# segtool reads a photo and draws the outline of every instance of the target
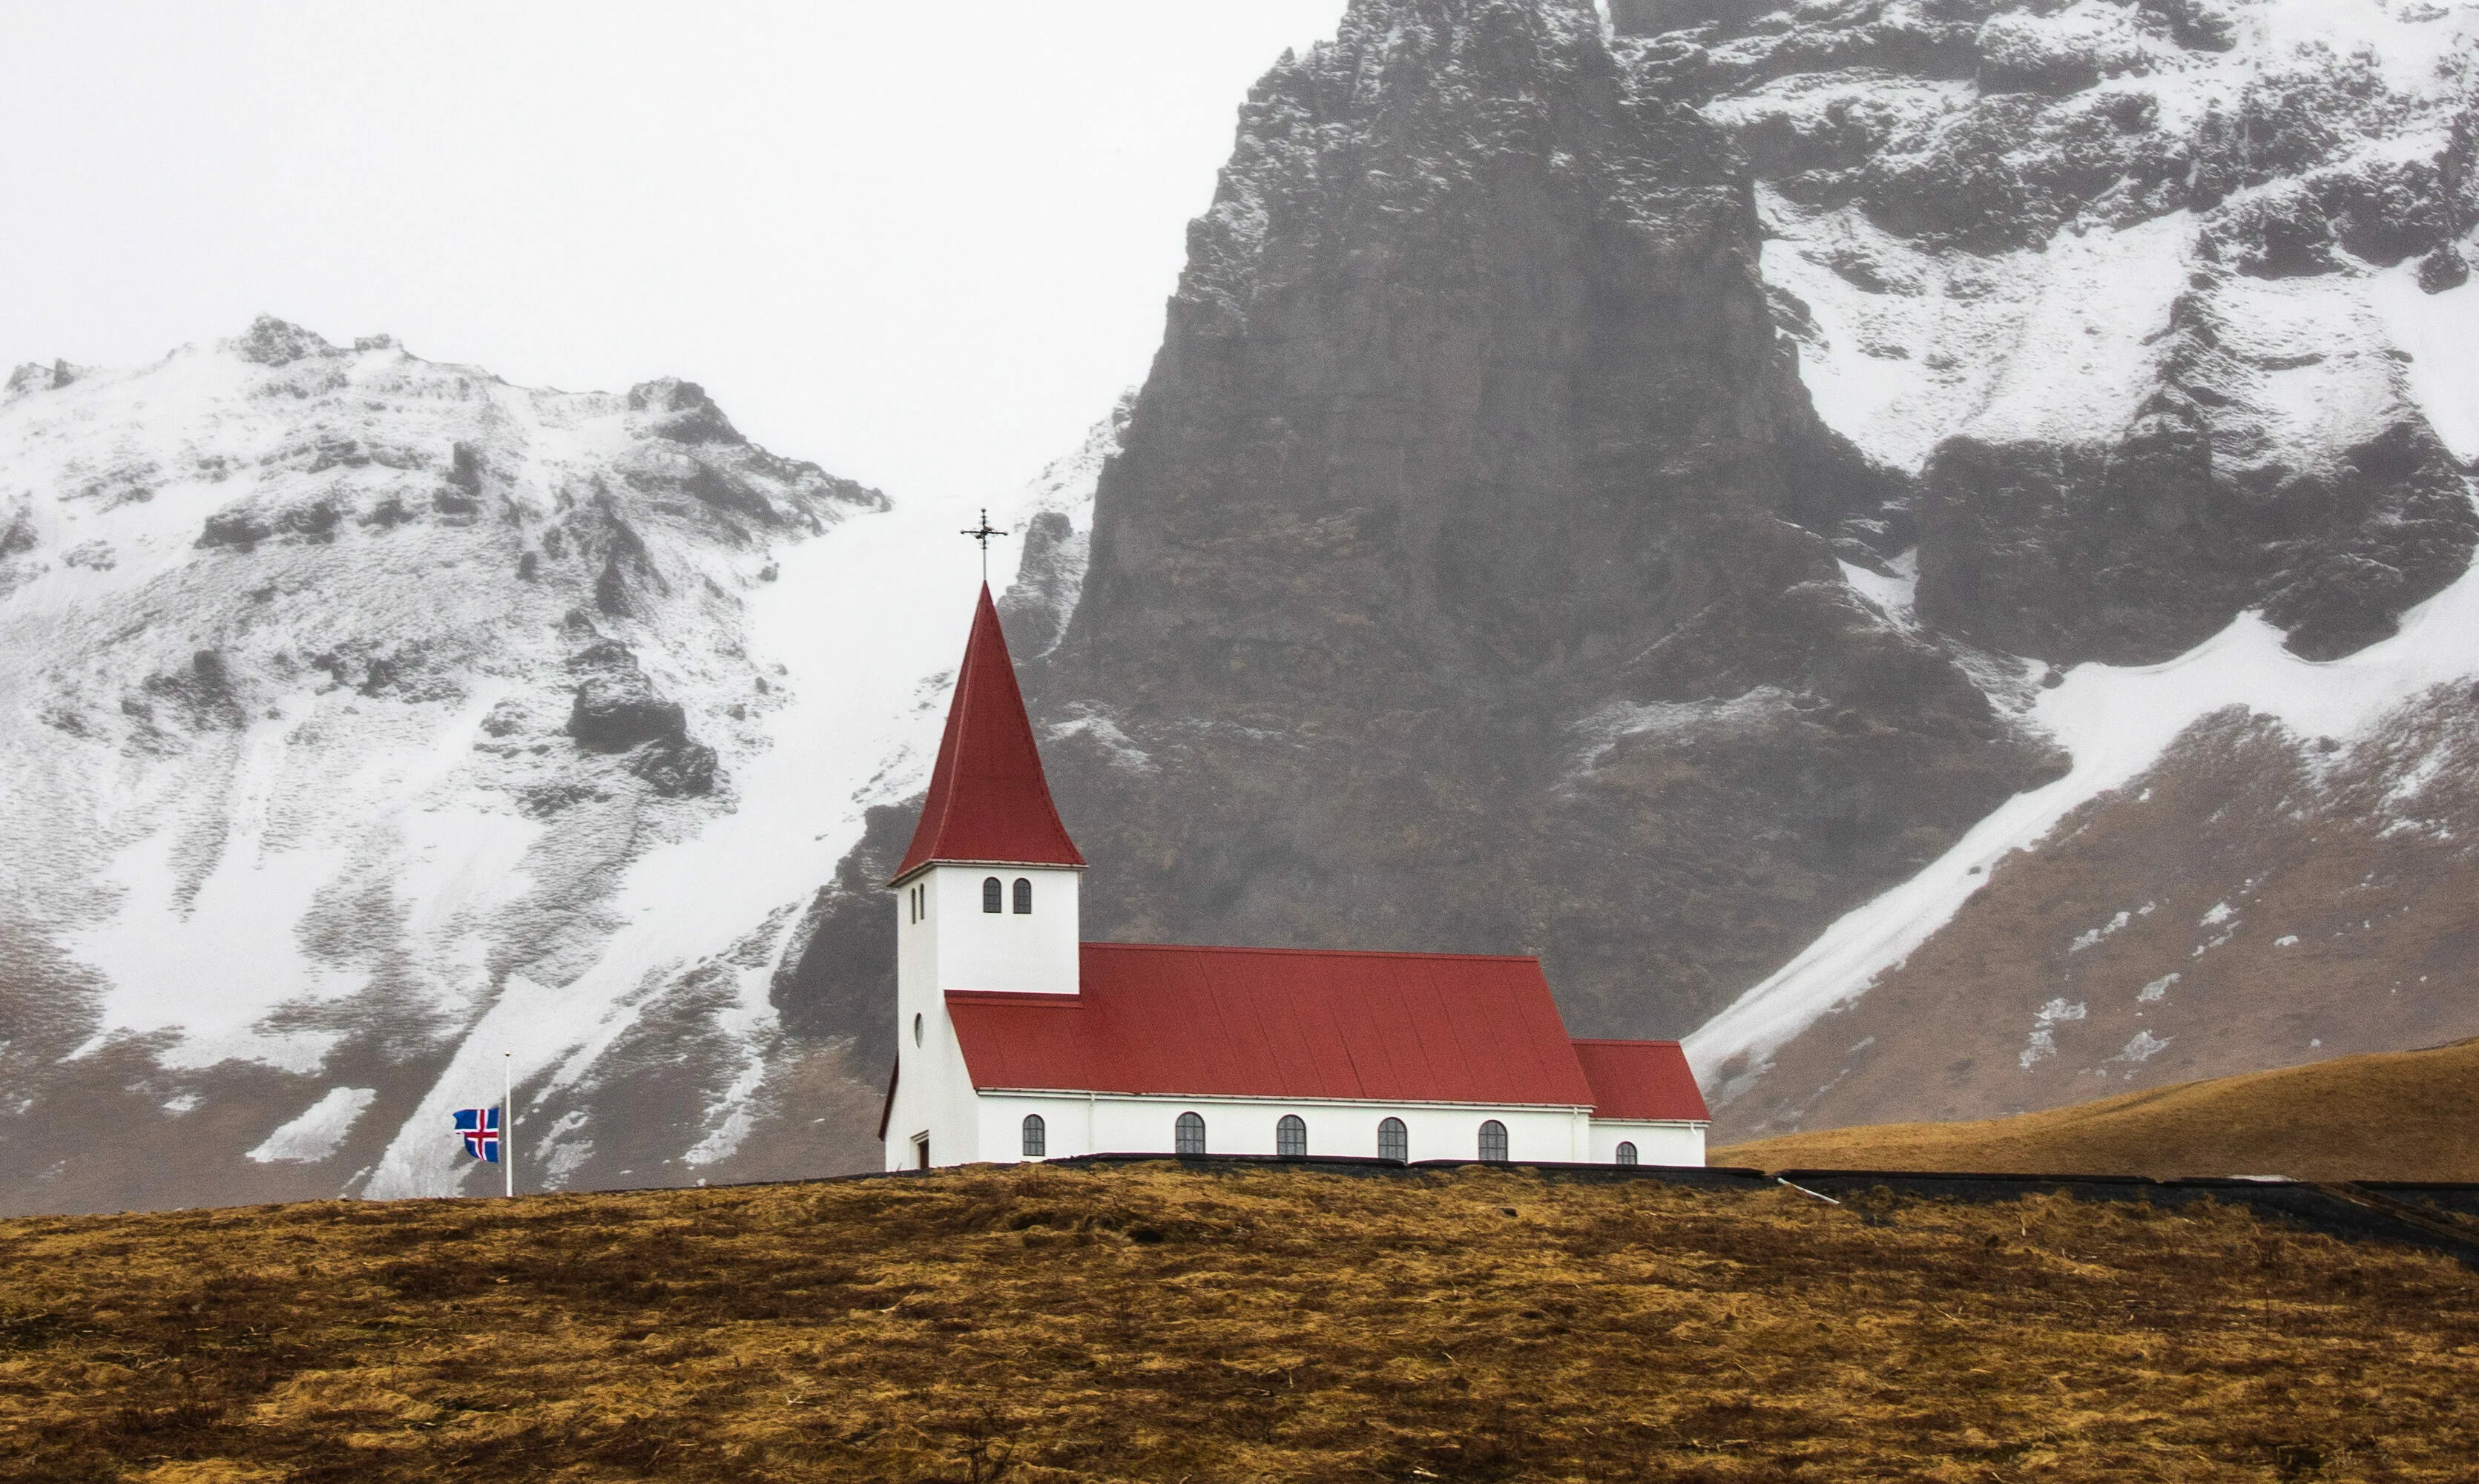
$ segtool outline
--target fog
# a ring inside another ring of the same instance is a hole
[[[340,340],[391,332],[419,356],[479,364],[520,383],[612,389],[666,373],[701,381],[753,438],[906,498],[967,499],[1018,484],[1143,375],[1182,258],[1185,222],[1207,206],[1246,88],[1284,50],[1330,34],[1342,0],[971,0],[937,7],[853,4],[152,7],[20,1],[0,12],[1,362],[144,363],[186,342],[234,335],[267,312]]]

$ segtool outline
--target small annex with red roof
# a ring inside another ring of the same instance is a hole
[[[1537,958],[1091,943],[1078,941],[1083,858],[1058,817],[995,608],[983,589],[919,826],[890,886],[898,895],[899,1058],[881,1120],[889,1169],[1104,1153],[1334,1155],[1416,1160],[1701,1164],[1707,1110],[1676,1041],[1570,1038]]]

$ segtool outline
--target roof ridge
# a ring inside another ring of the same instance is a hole
[[[1539,954],[1495,955],[1406,950],[1329,949],[1238,945],[1206,945],[1164,943],[1136,943],[1088,939],[1079,944],[1080,948],[1169,952],[1285,955],[1326,958],[1338,957],[1455,960],[1498,963],[1540,963]]]
[[[1063,993],[1056,991],[1017,990],[996,990],[955,988],[940,991],[943,997],[950,999],[959,998],[996,1003],[1018,1004],[1055,1004],[1078,1009],[1087,1003],[1081,992]]]

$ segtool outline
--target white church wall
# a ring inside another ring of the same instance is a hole
[[[982,1160],[978,1101],[958,1041],[939,996],[926,995],[917,1008],[907,1001],[899,1030],[899,1074],[885,1137],[884,1168],[897,1169],[916,1167],[918,1137],[927,1134],[933,1165],[958,1164]],[[916,1040],[914,1015],[920,1016]]]
[[[1058,868],[941,864],[927,871],[931,918],[913,930],[927,938],[933,952],[928,967],[934,988],[1074,994],[1080,990],[1080,871]],[[1013,910],[1014,883],[1020,879],[1031,883],[1033,911],[1022,915]],[[984,911],[984,883],[993,877],[1001,882],[1002,911]]]
[[[1701,1166],[1705,1164],[1705,1125],[1690,1122],[1616,1120],[1593,1119],[1589,1137],[1591,1152],[1586,1158],[1595,1163],[1613,1164],[1618,1162],[1617,1145],[1623,1140],[1636,1144],[1639,1164]]]
[[[1508,1128],[1510,1162],[1580,1162],[1592,1160],[1589,1116],[1581,1110],[1444,1104],[1066,1093],[1010,1092],[981,1094],[978,1143],[981,1160],[1004,1163],[1021,1161],[1022,1118],[1032,1113],[1044,1117],[1047,1159],[1096,1153],[1173,1153],[1175,1121],[1183,1112],[1196,1112],[1207,1123],[1207,1154],[1276,1155],[1276,1122],[1287,1113],[1299,1115],[1308,1127],[1308,1154],[1376,1158],[1379,1122],[1390,1115],[1405,1122],[1411,1161],[1477,1159],[1480,1124],[1493,1117]]]

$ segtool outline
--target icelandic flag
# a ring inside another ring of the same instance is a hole
[[[454,1111],[453,1117],[458,1137],[463,1140],[465,1153],[487,1163],[498,1163],[500,1156],[500,1113],[497,1107]]]

